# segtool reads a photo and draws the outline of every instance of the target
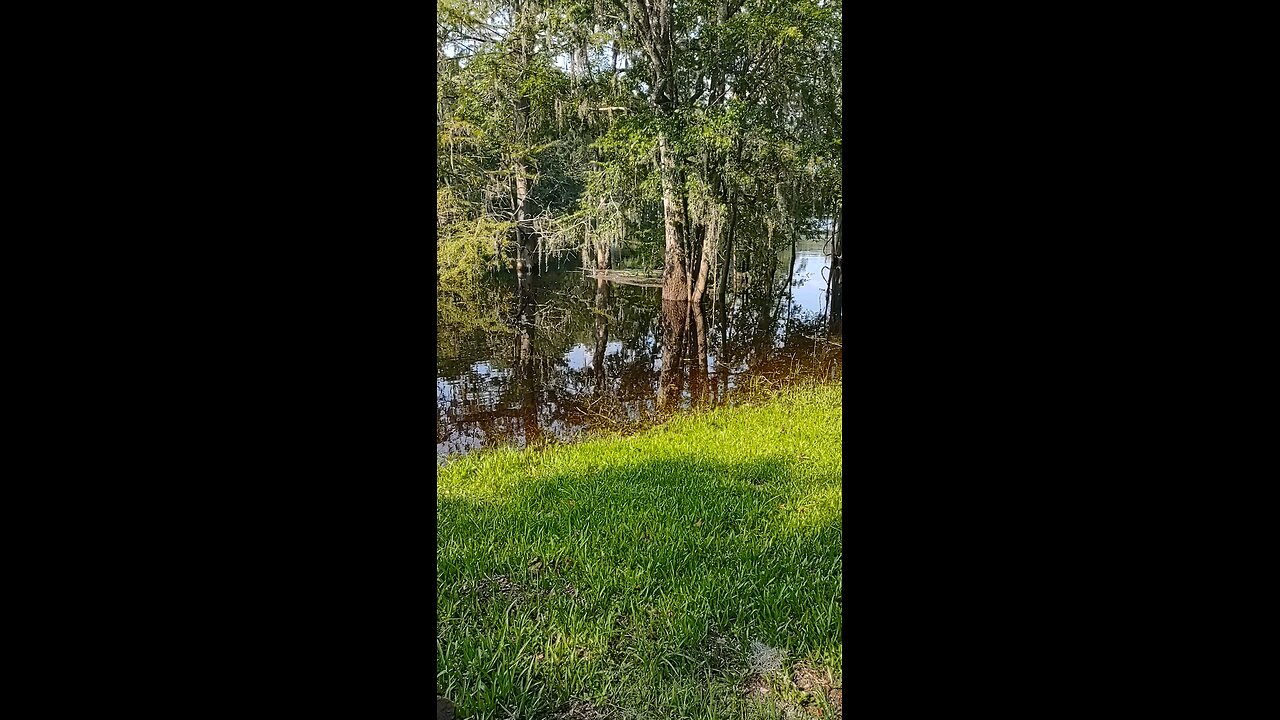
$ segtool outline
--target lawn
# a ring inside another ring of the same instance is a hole
[[[536,450],[493,450],[457,459],[440,469],[437,484],[437,693],[456,703],[459,718],[708,718],[839,717],[842,688],[841,600],[841,390],[838,384],[792,389],[764,402],[678,417],[633,437],[608,437]]]

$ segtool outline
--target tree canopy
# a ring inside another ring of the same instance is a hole
[[[698,302],[710,286],[723,293],[731,270],[759,257],[772,257],[822,217],[838,221],[841,210],[841,0],[437,0],[437,147],[438,281],[442,286],[487,268],[533,266],[547,253],[573,253],[589,266],[608,267],[610,247],[625,247],[663,274],[663,299]]]

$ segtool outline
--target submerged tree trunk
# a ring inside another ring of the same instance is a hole
[[[662,314],[661,318],[663,339],[663,346],[659,379],[658,407],[663,410],[673,409],[678,406],[683,389],[683,363],[687,350],[686,345],[688,316],[690,312],[690,306],[687,299],[667,300],[663,299],[662,304]]]
[[[709,392],[708,381],[708,357],[706,333],[703,310],[700,303],[691,303],[689,307],[692,318],[691,329],[691,351],[696,349],[696,353],[693,357],[694,361],[690,371],[690,389],[692,401],[695,405],[701,405],[706,402]]]
[[[842,255],[842,202],[840,209],[835,219],[835,229],[833,238],[831,268],[829,286],[829,332],[834,335],[841,335],[842,325],[842,292],[843,278]]]
[[[608,338],[608,317],[607,312],[608,290],[608,281],[603,278],[597,278],[597,284],[594,307],[594,343],[592,363],[595,383],[595,390],[597,394],[603,394],[607,387],[604,364],[604,359],[607,348]]]
[[[766,241],[768,252],[766,256],[769,262],[769,277],[767,285],[768,291],[771,297],[774,290],[774,285],[776,278],[776,273],[778,264],[775,250],[773,243],[774,225],[771,220],[766,220]]]
[[[730,367],[728,360],[728,336],[729,332],[728,317],[728,309],[722,302],[719,312],[719,316],[715,319],[719,325],[720,348],[717,357],[717,377],[720,387],[719,397],[722,401],[727,398],[729,393]]]
[[[530,442],[538,438],[541,433],[538,423],[538,383],[536,373],[536,365],[533,355],[533,341],[536,305],[534,294],[533,278],[526,275],[517,275],[518,295],[516,353],[517,359],[516,368],[520,398],[520,418],[525,441]]]
[[[792,303],[794,296],[794,288],[793,288],[795,264],[797,255],[796,248],[796,234],[792,233],[791,255],[785,289],[787,300],[787,307],[785,313],[781,316],[784,327],[784,339],[789,335]]]

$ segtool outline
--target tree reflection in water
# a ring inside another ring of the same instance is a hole
[[[735,391],[763,381],[773,385],[805,376],[838,377],[842,355],[838,327],[841,304],[838,295],[828,297],[825,259],[814,252],[789,278],[785,265],[775,287],[739,294],[727,293],[710,314],[700,305],[662,302],[659,288],[637,287],[585,276],[579,271],[549,271],[538,277],[503,272],[483,279],[482,287],[438,292],[437,331],[437,460],[485,446],[573,437],[588,429],[640,426],[672,411],[732,401]]]

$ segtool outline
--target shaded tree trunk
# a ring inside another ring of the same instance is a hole
[[[834,335],[840,335],[842,330],[842,292],[843,278],[842,255],[842,216],[843,212],[841,203],[840,209],[835,219],[835,227],[833,239],[831,267],[829,286],[829,332]]]
[[[690,389],[692,400],[695,405],[705,404],[709,392],[708,383],[708,354],[706,332],[703,309],[700,303],[691,303],[689,307],[692,318],[691,328],[691,351],[696,349],[696,353],[693,357],[694,362],[690,370]]]
[[[738,217],[736,192],[731,191],[729,223],[722,266],[717,288],[720,305],[725,304],[730,275],[733,264],[733,254],[735,233]]]
[[[695,279],[695,284],[690,296],[690,302],[696,304],[701,302],[705,291],[712,260],[718,243],[719,222],[709,226],[703,225],[703,235],[699,266]]]
[[[690,298],[688,278],[688,265],[685,253],[685,224],[683,215],[684,195],[678,188],[675,159],[664,131],[658,137],[663,193],[664,234],[665,238],[664,249],[663,300],[688,302]]]
[[[722,303],[720,307],[719,316],[715,319],[719,324],[720,348],[717,357],[717,379],[720,385],[720,397],[723,401],[729,394],[730,366],[727,353],[729,328],[728,321],[728,308]]]
[[[688,317],[690,313],[690,306],[686,298],[674,300],[663,300],[661,318],[663,341],[663,346],[659,379],[659,390],[658,407],[664,410],[674,409],[678,406],[683,388],[683,363],[687,350],[686,346]]]
[[[523,159],[516,159],[514,163],[515,183],[515,207],[514,218],[517,246],[517,272],[537,271],[538,261],[537,248],[533,246],[533,238],[528,225],[528,201],[530,190],[529,169]],[[516,52],[523,70],[529,65],[534,43],[534,30],[532,20],[539,11],[534,0],[517,0],[514,8],[519,32],[519,44]],[[515,134],[527,145],[531,131],[531,104],[529,98],[522,94],[515,97]]]
[[[794,295],[793,283],[796,258],[796,234],[792,232],[791,254],[787,279],[785,288],[787,299],[787,305],[786,310],[781,316],[784,327],[784,339],[789,333],[792,303]]]
[[[600,270],[605,270],[611,268],[610,245],[608,239],[602,239],[597,241],[596,248],[596,268]]]

